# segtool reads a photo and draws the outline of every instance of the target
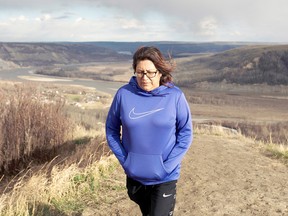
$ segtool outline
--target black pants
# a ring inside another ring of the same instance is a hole
[[[139,182],[127,177],[126,185],[130,199],[139,205],[143,216],[172,216],[174,209],[176,201],[176,186],[177,180],[155,185],[143,185]]]

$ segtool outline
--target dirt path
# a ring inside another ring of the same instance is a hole
[[[273,160],[259,153],[257,148],[253,147],[253,143],[238,137],[228,138],[217,136],[208,136],[203,135],[195,137],[195,142],[184,161],[183,166],[181,179],[179,180],[178,193],[178,202],[174,215],[210,215],[216,216],[247,215],[271,216],[288,215],[288,168],[278,161]]]
[[[261,154],[257,148],[253,146],[253,142],[242,138],[238,136],[230,137],[224,137],[212,135],[196,135],[193,143],[183,162],[182,167],[181,176],[178,182],[178,187],[177,202],[174,216],[236,216],[240,215],[247,216],[253,215],[266,216],[284,216],[288,215],[288,167],[278,161],[269,158]],[[90,210],[85,211],[83,216],[94,215],[142,215],[138,209],[128,198],[125,191],[114,191],[112,197],[110,206],[103,206],[100,211]],[[116,178],[124,182],[125,177],[121,169],[115,172]]]

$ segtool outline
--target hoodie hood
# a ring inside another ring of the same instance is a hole
[[[135,76],[134,76],[130,78],[129,84],[133,89],[135,93],[141,95],[149,97],[154,96],[164,96],[170,93],[166,90],[170,88],[175,86],[174,85],[174,84],[169,82],[167,85],[161,85],[153,90],[148,92],[140,88],[138,84]]]

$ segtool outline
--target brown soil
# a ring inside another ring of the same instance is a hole
[[[205,135],[195,135],[193,144],[184,159],[182,166],[181,176],[178,182],[177,202],[174,215],[179,216],[232,216],[243,215],[280,216],[288,215],[288,167],[279,161],[269,158],[261,153],[254,142],[237,135],[228,137],[227,136]],[[83,212],[83,216],[102,215],[122,215],[137,216],[141,214],[138,208],[128,197],[125,190],[113,190],[106,198],[110,200],[109,204],[101,205],[99,210],[91,209],[87,209]],[[124,189],[125,184],[125,177],[120,166],[113,174],[114,181],[120,181]]]

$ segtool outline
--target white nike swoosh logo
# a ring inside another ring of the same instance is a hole
[[[163,196],[164,198],[169,197],[173,194],[165,194],[164,192]]]
[[[152,114],[160,111],[164,109],[165,108],[162,108],[158,109],[145,112],[137,113],[135,111],[135,106],[129,113],[129,118],[132,119],[138,119]]]

